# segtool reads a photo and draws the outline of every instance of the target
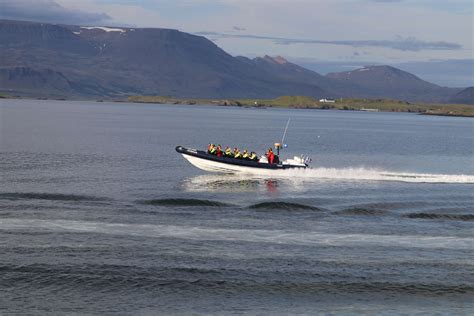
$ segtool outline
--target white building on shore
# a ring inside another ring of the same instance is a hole
[[[324,99],[320,99],[319,102],[322,103],[333,103],[337,102],[333,99],[329,98],[322,98]]]

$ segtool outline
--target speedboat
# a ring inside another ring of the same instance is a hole
[[[309,168],[308,163],[309,161],[303,157],[296,156],[292,159],[287,159],[278,163],[269,164],[266,157],[261,157],[258,161],[254,161],[242,159],[237,159],[229,157],[220,157],[210,154],[205,151],[187,148],[178,145],[175,150],[193,165],[198,168],[207,171],[225,173],[236,173],[271,174],[278,170],[297,169],[304,169]]]

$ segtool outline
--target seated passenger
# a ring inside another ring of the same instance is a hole
[[[222,157],[223,155],[223,153],[221,145],[219,144],[217,147],[216,151],[216,155],[219,157]]]
[[[242,159],[242,155],[239,150],[238,148],[234,148],[234,158],[237,159]]]
[[[229,157],[233,157],[232,151],[230,147],[227,146],[225,150],[225,156],[231,158]]]
[[[243,153],[242,158],[246,160],[249,160],[250,156],[246,148]]]
[[[258,161],[258,158],[255,152],[251,152],[250,156],[250,160],[254,161]]]
[[[207,149],[207,153],[210,154],[213,144],[211,143],[209,143]]]
[[[214,144],[211,144],[211,148],[209,153],[213,155],[216,155],[217,148],[216,147]]]

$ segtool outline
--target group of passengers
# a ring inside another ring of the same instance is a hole
[[[229,146],[226,146],[225,151],[220,144],[216,146],[211,143],[208,146],[207,153],[210,154],[215,155],[218,157],[223,157],[230,158],[239,159],[258,162],[259,160],[258,156],[254,151],[250,152],[246,149],[242,152],[236,147],[232,150]],[[278,163],[278,156],[274,154],[270,147],[266,155],[268,163],[274,164],[272,163]]]

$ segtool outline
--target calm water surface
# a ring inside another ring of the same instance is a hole
[[[84,314],[316,314],[447,314],[468,315],[474,313],[473,223],[474,219],[474,119],[405,114],[334,111],[227,108],[222,107],[122,104],[86,102],[0,100],[0,314],[16,313],[53,314],[75,313]],[[303,153],[313,158],[313,170],[283,172],[270,178],[263,177],[209,174],[193,167],[174,151],[176,145],[204,148],[210,142],[250,149],[262,153],[270,144],[280,140],[288,117],[292,122],[285,141],[290,145],[283,153],[287,157]]]

